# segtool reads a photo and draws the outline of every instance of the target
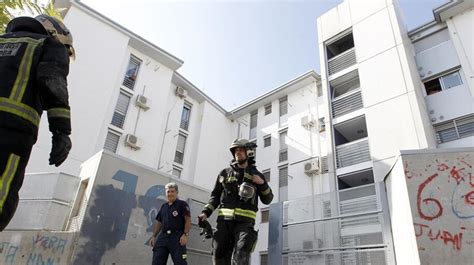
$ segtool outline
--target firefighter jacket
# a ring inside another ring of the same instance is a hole
[[[209,202],[204,207],[202,211],[204,213],[209,217],[216,208],[218,212],[217,220],[231,220],[255,223],[256,213],[258,210],[258,205],[257,196],[266,205],[270,204],[273,198],[273,193],[262,173],[257,170],[255,166],[250,166],[245,169],[238,168],[237,166],[232,166],[221,171],[217,178],[217,180],[211,194]],[[249,199],[244,199],[239,196],[239,187],[244,181],[253,185],[257,189],[253,197]],[[264,184],[258,185],[252,182],[252,175],[258,175],[264,180]]]
[[[61,133],[69,135],[71,131],[70,118],[70,110],[68,102],[67,77],[69,70],[69,58],[66,47],[58,41],[50,36],[24,31],[11,32],[0,36],[0,128],[15,130],[27,133],[37,138],[39,122],[43,110],[47,110],[50,131],[54,134]]]

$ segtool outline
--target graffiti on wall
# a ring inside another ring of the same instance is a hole
[[[71,241],[70,234],[63,236],[59,234],[49,233],[28,233],[16,234],[13,232],[8,232],[0,234],[0,264],[11,265],[15,264],[36,265],[54,265],[65,264],[71,245]]]
[[[405,176],[410,194],[415,231],[420,251],[428,251],[430,247],[436,244],[448,251],[460,252],[465,251],[471,251],[474,244],[474,189],[473,158],[471,153],[463,153],[456,155],[448,153],[444,155],[430,156],[426,159],[404,159]]]

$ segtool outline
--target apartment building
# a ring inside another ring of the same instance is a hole
[[[252,258],[252,264],[396,264],[394,245],[390,229],[389,199],[385,191],[384,179],[398,160],[400,150],[411,150],[474,146],[474,106],[472,25],[473,11],[470,1],[452,1],[434,10],[434,21],[410,31],[405,28],[398,2],[346,0],[317,19],[321,74],[310,71],[233,110],[226,111],[177,71],[183,61],[98,13],[81,2],[58,1],[68,8],[65,20],[76,38],[77,60],[71,64],[69,87],[73,124],[73,149],[67,162],[59,168],[48,167],[46,161],[50,148],[50,137],[46,121],[42,121],[38,142],[35,146],[27,170],[30,181],[24,194],[34,194],[20,202],[19,212],[11,224],[10,230],[80,231],[80,220],[90,213],[88,201],[94,198],[94,183],[86,174],[101,177],[93,170],[95,158],[104,148],[106,157],[116,156],[115,163],[132,164],[137,176],[143,170],[147,185],[155,178],[179,181],[188,186],[196,206],[203,202],[202,189],[211,189],[218,171],[227,165],[231,158],[227,148],[236,137],[246,138],[257,143],[256,155],[258,168],[263,172],[275,194],[274,204],[261,210],[257,216],[256,228],[260,230],[258,243]],[[136,228],[137,224],[129,220],[140,220],[142,212],[134,214],[123,225],[137,238],[145,238],[148,232]],[[136,188],[136,197],[156,195],[153,189]],[[117,245],[123,250],[132,243],[132,234],[127,234]],[[111,185],[125,190],[125,180],[111,178]],[[111,251],[102,261],[118,262]],[[57,172],[45,174],[32,174],[40,172]],[[118,170],[123,165],[114,164]]]

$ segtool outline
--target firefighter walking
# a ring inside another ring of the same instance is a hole
[[[72,46],[72,37],[68,29],[58,19],[43,15],[34,18],[28,17],[16,18],[9,22],[6,29],[6,34],[0,35],[0,231],[4,230],[12,218],[18,205],[18,192],[22,185],[25,171],[32,148],[36,141],[40,119],[43,110],[47,110],[49,126],[52,136],[52,148],[49,160],[50,165],[59,166],[66,159],[71,148],[71,142],[69,138],[71,131],[67,86],[67,77],[69,70],[69,57],[74,55],[74,50]]]
[[[217,222],[217,229],[214,234],[213,251],[213,265],[250,265],[250,255],[254,248],[258,238],[258,233],[254,229],[255,220],[258,209],[258,197],[265,204],[270,204],[273,198],[273,193],[262,173],[257,170],[252,152],[256,145],[245,139],[236,139],[229,148],[234,158],[231,163],[231,166],[221,171],[218,176],[209,201],[205,206],[199,218],[205,221],[215,209],[218,213]]]

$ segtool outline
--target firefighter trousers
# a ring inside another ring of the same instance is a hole
[[[254,224],[249,222],[241,222],[218,220],[217,225],[217,229],[214,234],[213,249],[213,265],[250,265],[250,256],[254,249],[258,238],[258,232],[254,230]]]
[[[8,129],[0,128],[0,231],[3,231],[9,223],[14,215],[19,201],[18,193],[22,185],[26,167],[28,162],[32,147],[35,141],[35,137],[24,133]]]

